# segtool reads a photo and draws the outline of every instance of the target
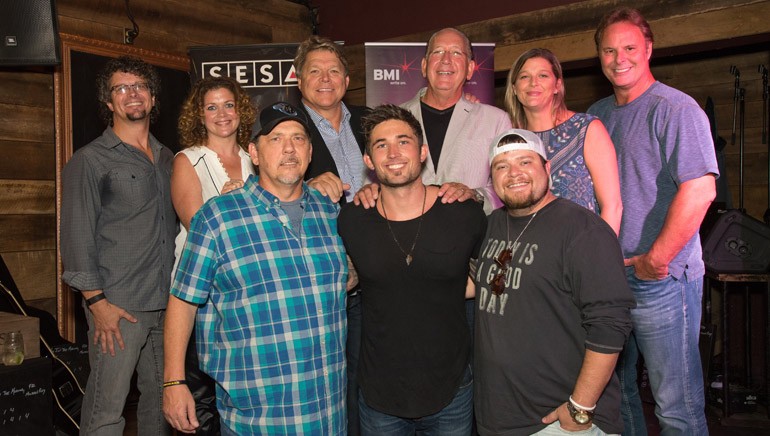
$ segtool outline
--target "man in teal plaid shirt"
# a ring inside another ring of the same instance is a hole
[[[192,434],[198,425],[192,397],[184,379],[184,356],[193,321],[197,322],[196,337],[201,368],[217,381],[217,405],[222,418],[222,435],[269,434],[309,434],[336,435],[345,433],[345,345],[347,261],[341,239],[336,233],[338,206],[302,182],[312,151],[305,117],[292,106],[281,102],[264,109],[260,115],[261,129],[248,149],[254,164],[259,166],[259,177],[250,177],[242,188],[209,200],[193,218],[171,292],[165,327],[166,349],[163,408],[167,420],[179,431]]]

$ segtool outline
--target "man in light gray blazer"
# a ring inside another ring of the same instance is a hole
[[[428,82],[428,87],[421,89],[415,97],[401,105],[413,113],[423,127],[423,134],[430,151],[422,173],[424,184],[442,184],[440,194],[444,200],[473,198],[484,203],[484,209],[487,214],[502,205],[492,188],[487,157],[493,139],[499,134],[511,128],[511,122],[506,112],[489,105],[471,102],[463,98],[463,84],[472,77],[475,67],[470,41],[464,33],[454,28],[445,28],[433,34],[428,43],[425,56],[421,63],[422,73]]]

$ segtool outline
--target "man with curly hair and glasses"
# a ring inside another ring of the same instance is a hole
[[[163,325],[174,258],[174,239],[177,229],[176,216],[171,202],[170,181],[173,153],[159,142],[149,131],[151,121],[158,114],[157,97],[160,87],[159,75],[153,67],[138,58],[122,57],[108,62],[96,79],[101,113],[108,126],[102,135],[75,152],[63,171],[61,230],[62,257],[64,266],[63,280],[82,294],[88,327],[90,371],[81,413],[80,430],[82,435],[122,435],[125,423],[122,413],[131,385],[132,374],[136,371],[140,396],[137,410],[139,434],[167,434],[170,430],[161,413],[161,390],[163,367]]]

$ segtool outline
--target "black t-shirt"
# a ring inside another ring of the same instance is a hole
[[[368,405],[384,413],[407,418],[426,416],[438,412],[451,402],[460,386],[466,366],[469,362],[470,338],[465,312],[465,291],[469,269],[469,260],[478,253],[486,227],[486,218],[480,204],[473,201],[461,203],[443,204],[438,200],[425,212],[410,266],[405,263],[405,255],[396,244],[385,220],[375,208],[366,209],[349,204],[342,208],[338,221],[339,232],[358,273],[361,286],[363,311],[361,352],[358,373],[359,384]],[[394,235],[407,252],[415,237],[420,218],[390,222]]]
[[[501,250],[516,239],[531,217],[509,217],[504,207],[490,214],[488,228],[476,275],[476,316],[474,363],[474,401],[479,433],[486,435],[528,435],[545,428],[540,419],[569,399],[577,380],[586,350],[610,354],[620,352],[631,329],[630,310],[635,304],[625,278],[622,253],[614,232],[600,217],[575,203],[562,199],[556,199],[539,210],[514,247],[504,291],[499,297],[491,292],[490,280],[500,271],[494,261]],[[619,433],[624,429],[620,413],[620,391],[617,377],[613,374],[596,406],[594,423],[606,433]]]
[[[455,106],[442,110],[436,109],[422,102],[421,103],[423,126],[426,136],[425,140],[427,141],[433,164],[435,169],[437,169],[440,156],[446,134]]]

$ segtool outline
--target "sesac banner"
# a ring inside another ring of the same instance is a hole
[[[291,44],[269,44],[190,47],[189,52],[191,63],[191,79],[193,83],[203,78],[213,76],[227,76],[236,80],[251,96],[252,105],[258,110],[277,101],[287,101],[296,105],[300,104],[300,96],[293,61],[299,43]]]
[[[373,42],[365,44],[366,72],[366,105],[372,107],[385,103],[400,104],[414,97],[420,89],[427,85],[422,73],[421,63],[425,56],[426,43]],[[494,80],[494,43],[473,43],[472,47],[474,55],[475,67],[472,77],[466,83],[464,88],[466,93],[474,94],[482,103],[495,105]]]

